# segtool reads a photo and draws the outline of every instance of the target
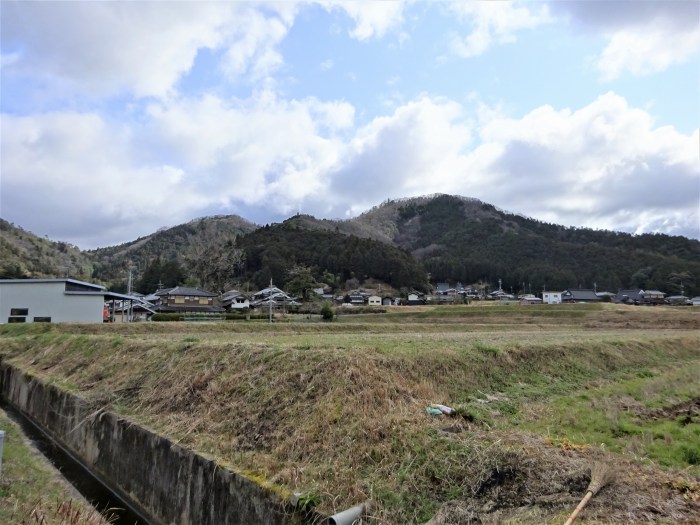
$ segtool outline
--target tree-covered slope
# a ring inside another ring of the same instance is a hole
[[[67,276],[104,282],[116,290],[123,290],[131,268],[136,290],[148,293],[157,285],[172,286],[185,282],[194,285],[224,287],[248,282],[253,286],[265,286],[271,277],[281,287],[302,267],[319,282],[332,282],[341,287],[351,278],[360,283],[370,277],[399,288],[425,287],[429,272],[430,281],[460,281],[465,284],[481,281],[493,288],[501,278],[505,290],[534,291],[581,287],[612,291],[629,287],[659,289],[670,294],[700,295],[700,241],[682,237],[657,234],[632,235],[624,233],[558,226],[509,213],[475,199],[445,195],[437,195],[388,201],[351,220],[326,220],[298,214],[281,223],[260,228],[238,216],[204,217],[121,245],[84,252],[71,245],[41,239],[4,221],[0,222],[0,267],[4,277],[52,277]],[[216,276],[211,283],[200,283],[207,261],[216,262]]]
[[[427,275],[418,260],[407,252],[389,244],[325,229],[311,228],[307,220],[301,222],[295,217],[281,224],[266,226],[240,238],[238,246],[245,252],[246,276],[259,287],[267,285],[271,277],[276,284],[284,285],[290,279],[290,272],[296,265],[310,268],[315,278],[320,281],[334,280],[341,283],[354,278],[360,282],[372,278],[386,283],[397,289],[404,288],[426,289]]]
[[[226,237],[245,234],[256,229],[256,225],[236,215],[216,216],[197,219],[174,227],[160,230],[152,234],[121,245],[93,250],[86,253],[95,261],[94,278],[114,283],[122,283],[126,281],[129,269],[133,270],[135,277],[141,277],[143,273],[157,261],[161,264],[171,263],[184,264],[186,254],[202,235]],[[155,281],[159,282],[156,275]]]
[[[686,293],[700,293],[700,242],[682,237],[653,234],[635,236],[625,233],[559,226],[508,213],[474,199],[444,195],[432,197],[389,202],[357,218],[364,223],[377,223],[385,231],[393,231],[392,241],[397,246],[409,250],[421,260],[434,281],[448,280],[468,283],[484,280],[493,284],[500,278],[506,289],[539,291],[544,287],[551,289],[581,286],[615,291],[625,287],[658,288],[669,293],[679,293],[681,282]]]
[[[91,258],[75,246],[64,242],[55,242],[38,236],[0,218],[0,279],[69,277],[79,279],[89,278],[93,270]]]

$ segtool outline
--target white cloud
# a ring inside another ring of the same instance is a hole
[[[602,35],[607,41],[606,46],[594,62],[602,81],[612,81],[627,72],[639,76],[661,72],[674,65],[687,62],[700,51],[700,3],[693,1],[678,0],[634,2],[613,0],[605,2],[551,2],[551,8],[556,13],[570,18],[575,27]]]
[[[166,94],[183,73],[190,69],[199,47],[215,47],[221,43],[221,31],[230,17],[224,4],[157,3],[87,2],[81,3],[47,2],[3,3],[2,38],[3,47],[20,46],[20,58],[15,65],[23,74],[69,79],[86,91],[104,93],[125,89],[139,96],[161,96]]]
[[[15,217],[22,226],[38,233],[48,232],[53,238],[70,240],[83,246],[106,245],[124,240],[136,232],[149,233],[158,224],[183,221],[203,203],[191,190],[182,168],[165,164],[134,164],[131,160],[135,147],[128,131],[112,128],[98,115],[66,112],[27,117],[2,115],[1,155],[3,160],[2,191],[3,217]]]
[[[337,8],[343,10],[349,17],[353,19],[356,25],[350,32],[350,36],[361,41],[376,37],[382,37],[391,30],[400,26],[403,21],[403,12],[406,2],[402,0],[388,1],[356,1],[336,0],[322,1],[318,2],[329,9]]]
[[[338,216],[351,216],[385,199],[443,192],[476,197],[505,209],[561,224],[639,232],[650,231],[698,237],[698,212],[700,173],[697,148],[700,138],[697,131],[687,136],[668,126],[657,127],[647,111],[629,106],[624,98],[608,92],[582,108],[557,110],[549,106],[540,106],[521,118],[507,118],[499,110],[489,111],[477,103],[472,115],[455,102],[424,97],[397,108],[391,115],[377,118],[357,132],[340,157],[334,173],[329,199],[334,203],[331,212]],[[474,133],[481,141],[473,146]]]
[[[232,20],[226,36],[228,50],[225,54],[223,63],[225,71],[233,77],[247,76],[251,80],[256,81],[267,77],[281,67],[284,62],[282,55],[277,51],[276,46],[283,40],[292,24],[294,18],[292,13],[286,13],[286,16],[278,17],[269,15],[243,4],[233,4],[241,7]]]
[[[237,203],[263,206],[275,213],[296,209],[301,201],[310,195],[323,190],[326,184],[323,175],[336,161],[342,140],[335,135],[353,126],[354,108],[346,102],[321,102],[313,98],[296,101],[281,101],[272,91],[265,91],[250,99],[231,102],[210,95],[201,98],[172,101],[152,106],[149,112],[151,120],[146,133],[155,144],[155,149],[176,156],[178,163],[194,173],[200,182],[198,191],[202,196],[211,194],[210,203],[227,206]]]
[[[524,2],[488,1],[455,1],[450,4],[450,10],[456,14],[461,21],[466,23],[472,27],[472,31],[466,36],[453,36],[451,45],[453,52],[459,56],[466,58],[477,56],[482,54],[495,43],[502,44],[516,42],[516,33],[523,29],[532,29],[540,25],[551,21],[547,6],[542,4],[537,5],[537,10],[531,3],[528,7]]]
[[[260,5],[231,2],[87,2],[77,3],[55,2],[3,2],[2,31],[2,47],[13,51],[10,57],[15,57],[4,74],[21,74],[54,83],[60,80],[86,96],[109,96],[124,92],[140,97],[149,96],[162,97],[172,94],[174,86],[192,68],[199,49],[224,50],[223,66],[228,74],[235,77],[245,74],[252,82],[264,78],[282,65],[283,59],[275,48],[285,36],[294,19],[297,4],[280,3],[259,10]]]
[[[700,48],[700,27],[694,31],[682,32],[669,31],[652,23],[651,26],[617,31],[611,35],[609,43],[603,51],[596,64],[603,81],[609,81],[617,79],[625,70],[636,76],[648,75],[666,70],[670,66],[686,62],[692,54],[697,53]]]
[[[326,71],[331,70],[334,66],[334,61],[331,59],[327,59],[323,61],[322,61],[319,66],[321,70]]]
[[[614,228],[634,232],[650,227],[661,232],[697,236],[700,169],[697,150],[698,130],[690,136],[683,135],[671,127],[655,127],[651,116],[643,110],[629,107],[625,99],[609,92],[579,110],[556,110],[547,106],[537,108],[520,119],[497,118],[483,125],[480,135],[484,144],[473,153],[474,158],[480,156],[481,147],[497,148],[498,154],[492,157],[486,168],[494,188],[490,194],[492,201],[503,207],[555,222],[601,228]]]
[[[397,108],[390,116],[376,118],[357,132],[354,139],[347,145],[332,176],[331,196],[337,204],[335,212],[342,216],[349,210],[371,205],[390,197],[414,196],[439,191],[450,191],[463,176],[464,154],[471,141],[471,128],[464,120],[463,108],[452,101],[423,97]]]
[[[670,127],[657,127],[647,111],[629,106],[623,97],[609,92],[580,109],[537,108],[520,118],[508,118],[499,111],[488,111],[475,99],[468,108],[451,100],[421,96],[355,129],[353,106],[343,101],[282,100],[272,91],[262,91],[250,99],[228,100],[212,95],[193,98],[173,98],[152,103],[140,124],[116,125],[93,113],[65,112],[23,117],[2,115],[3,216],[35,232],[88,247],[119,243],[204,214],[260,210],[260,216],[285,215],[299,210],[327,217],[350,216],[386,199],[443,192],[475,197],[509,210],[558,223],[640,231],[652,230],[698,237],[698,131],[687,136]]]
[[[0,67],[6,67],[10,66],[18,61],[20,57],[19,53],[0,53]]]

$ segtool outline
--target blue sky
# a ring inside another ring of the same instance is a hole
[[[239,214],[262,225],[299,212],[327,218],[350,218],[387,199],[441,193],[475,197],[506,210],[565,225],[699,237],[700,175],[698,118],[700,114],[700,1],[560,1],[358,2],[4,2],[0,3],[1,99],[0,213],[2,217],[35,233],[89,248],[120,243],[208,214]]]

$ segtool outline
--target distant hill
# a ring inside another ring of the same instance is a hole
[[[347,231],[353,231],[353,223],[335,224],[331,221],[319,221],[308,216],[295,216],[282,223],[264,227],[242,237],[237,245],[244,250],[247,277],[253,281],[258,288],[265,286],[271,277],[277,283],[285,284],[289,277],[289,270],[297,266],[309,267],[317,281],[327,284],[357,281],[356,286],[368,279],[384,282],[394,289],[411,289],[428,290],[428,277],[420,262],[409,253],[390,244],[352,234],[341,233],[341,228]]]
[[[544,285],[550,290],[576,286],[613,290],[625,287],[657,288],[672,293],[679,293],[681,281],[686,293],[700,293],[700,242],[682,237],[657,234],[633,235],[617,232],[564,227],[509,213],[475,199],[445,195],[389,201],[357,217],[354,221],[376,232],[374,238],[385,236],[396,246],[407,250],[420,259],[434,281],[460,281],[466,284],[482,280],[495,284],[500,277],[506,289],[541,291]]]
[[[657,289],[673,294],[700,295],[700,241],[661,234],[639,235],[560,226],[509,213],[476,199],[446,195],[434,195],[387,201],[350,220],[326,220],[298,214],[279,224],[260,227],[238,216],[215,216],[198,219],[118,246],[83,252],[71,245],[44,240],[4,221],[0,223],[0,267],[6,276],[68,276],[96,280],[124,290],[129,267],[134,269],[134,279],[147,293],[157,283],[172,285],[183,282],[196,284],[197,277],[186,258],[194,253],[209,253],[207,247],[216,247],[219,264],[226,264],[227,252],[234,261],[234,248],[244,250],[244,258],[233,267],[231,281],[260,287],[271,279],[283,287],[293,268],[306,267],[318,283],[332,281],[339,287],[355,285],[371,278],[397,288],[425,288],[426,281],[470,284],[481,282],[493,288],[501,278],[505,290],[536,292],[576,287],[613,291],[630,287]]]
[[[123,288],[130,267],[142,271],[150,265],[156,258],[164,262],[171,261],[183,262],[183,256],[194,241],[205,231],[218,235],[243,235],[251,232],[259,227],[255,224],[237,215],[227,215],[225,216],[214,216],[196,219],[187,223],[169,228],[165,228],[147,236],[116,246],[92,250],[85,253],[94,261],[94,278],[103,281],[120,284],[119,288]]]
[[[66,277],[85,279],[91,277],[93,270],[92,258],[75,246],[64,242],[56,242],[38,236],[0,218],[0,279]]]

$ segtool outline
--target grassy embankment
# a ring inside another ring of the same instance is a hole
[[[332,323],[309,322],[303,318],[280,319],[277,323],[176,323],[99,326],[1,326],[2,350],[10,362],[74,391],[99,406],[107,406],[253,477],[314,494],[322,511],[331,512],[371,499],[376,523],[468,522],[497,523],[561,523],[585,490],[590,462],[600,458],[619,469],[617,484],[598,495],[581,520],[619,524],[653,517],[656,522],[692,523],[698,513],[700,420],[696,409],[700,395],[700,312],[689,308],[627,308],[608,305],[555,307],[484,306],[393,309],[383,315],[347,315]],[[434,401],[459,408],[459,417],[446,418],[426,416],[425,407]]]
[[[77,493],[62,479],[54,468],[26,441],[19,426],[0,408],[0,429],[6,432],[3,449],[2,473],[0,477],[0,523],[10,525],[103,525],[107,523],[99,513],[80,498],[76,499]]]

